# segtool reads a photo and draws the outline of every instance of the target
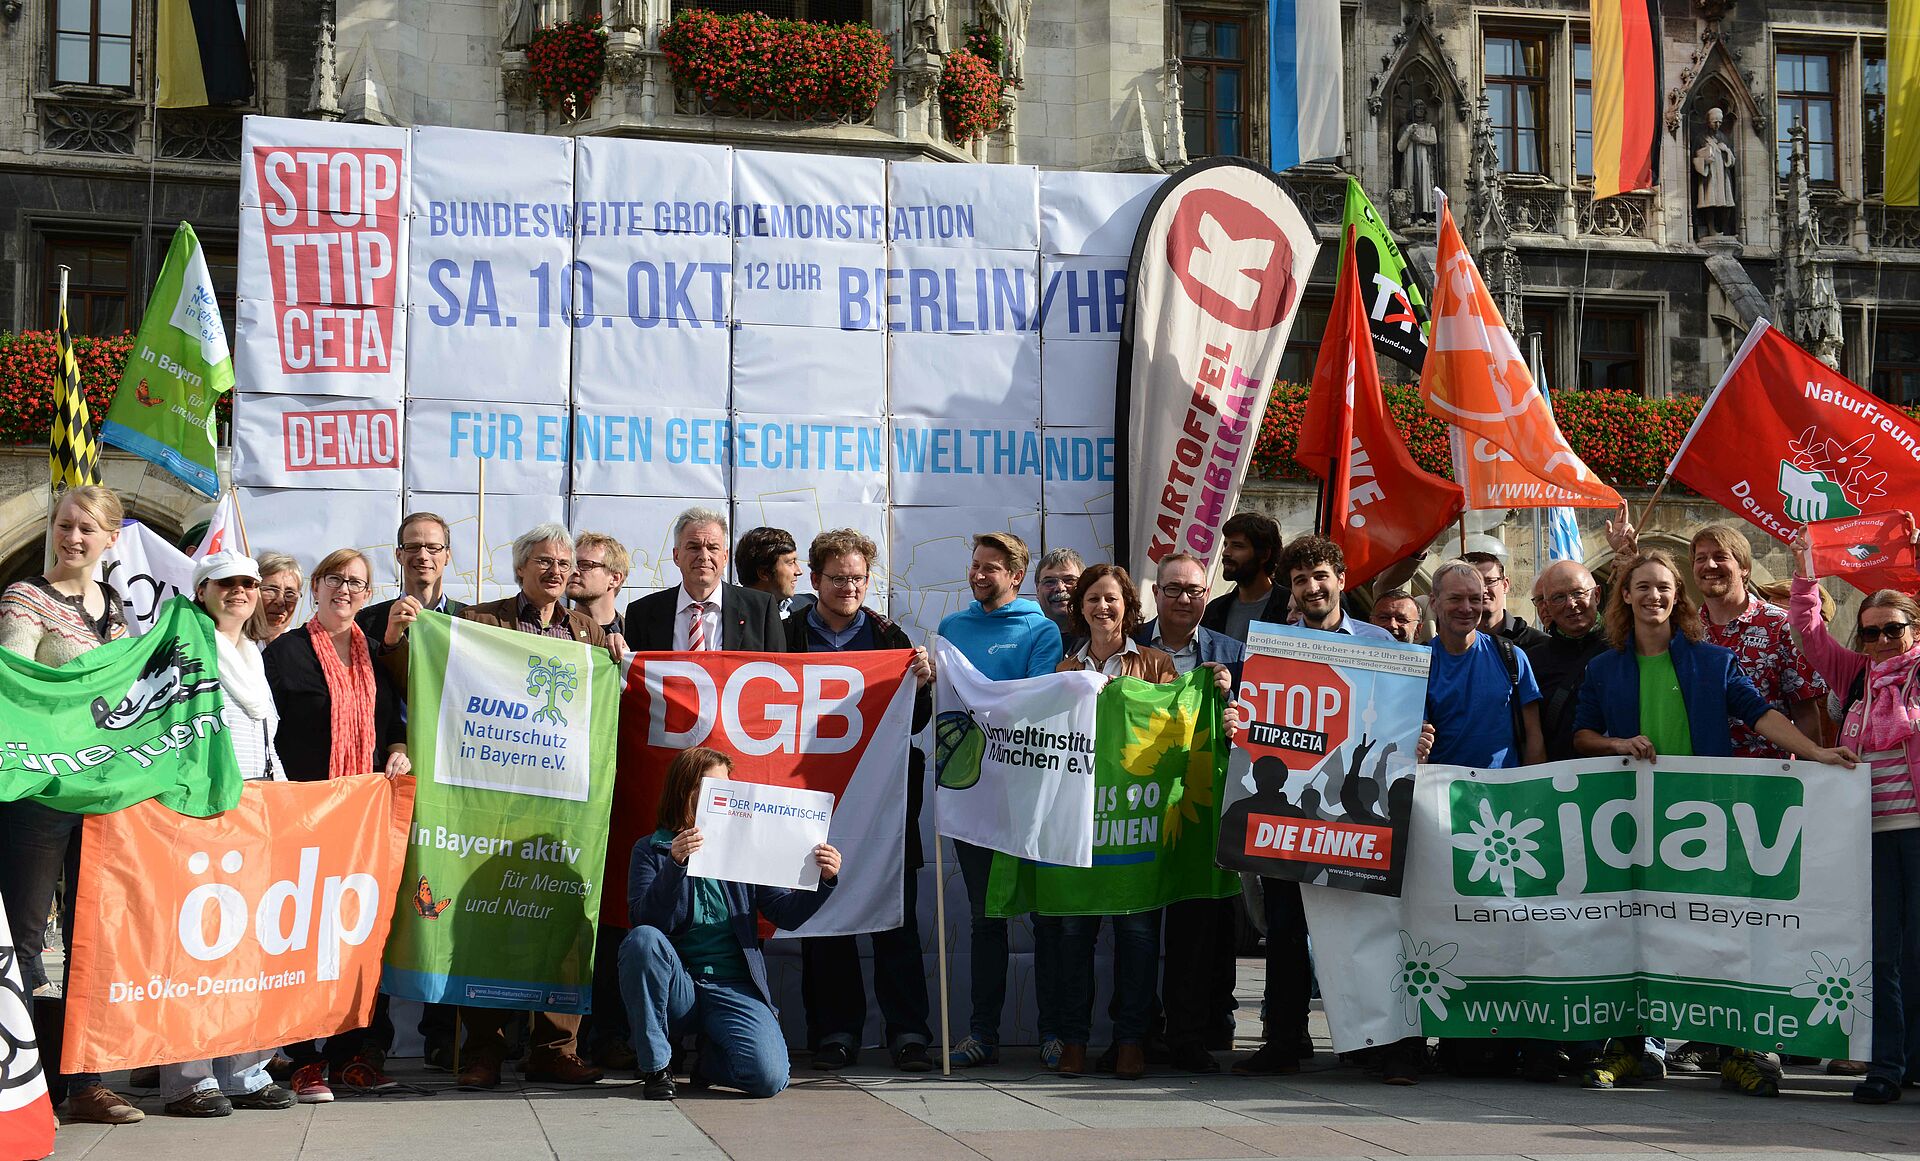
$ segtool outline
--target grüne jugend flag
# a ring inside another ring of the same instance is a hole
[[[1658,132],[1662,95],[1660,0],[1590,0],[1592,162],[1595,200],[1652,187],[1658,179]]]
[[[1889,0],[1885,97],[1885,119],[1884,199],[1887,205],[1920,206],[1920,0]]]
[[[214,410],[220,396],[233,388],[233,366],[219,307],[203,251],[189,223],[179,223],[100,434],[101,441],[131,452],[161,467],[198,493],[212,498],[220,492],[215,457]]]
[[[1419,384],[1427,412],[1458,427],[1455,476],[1465,485],[1467,507],[1472,510],[1561,506],[1618,508],[1621,497],[1585,465],[1569,446],[1462,240],[1447,204],[1437,190],[1441,205],[1429,351]]]
[[[1343,43],[1339,0],[1269,0],[1270,166],[1277,172],[1306,161],[1337,156],[1345,152]]]
[[[1348,177],[1340,270],[1345,271],[1348,251],[1356,253],[1361,295],[1377,353],[1391,358],[1418,373],[1426,360],[1429,319],[1426,299],[1404,255],[1356,178]]]
[[[1418,468],[1386,408],[1362,295],[1354,229],[1350,226],[1329,322],[1321,343],[1312,388],[1300,427],[1295,459],[1326,483],[1321,530],[1343,547],[1349,584],[1363,584],[1395,561],[1422,548],[1458,516],[1465,503],[1460,486]]]

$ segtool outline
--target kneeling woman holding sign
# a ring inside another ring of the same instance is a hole
[[[633,927],[620,946],[618,962],[621,992],[627,1006],[646,1099],[663,1100],[676,1096],[671,1071],[672,1039],[691,1031],[699,1034],[698,1057],[688,1072],[691,1085],[720,1084],[756,1097],[773,1097],[786,1087],[789,1076],[788,1051],[776,1017],[756,929],[755,910],[778,927],[793,930],[817,913],[836,885],[841,862],[838,850],[823,842],[813,850],[820,872],[819,890],[810,892],[689,876],[686,862],[704,843],[694,818],[702,778],[725,778],[733,765],[729,756],[697,746],[680,753],[670,765],[658,810],[659,830],[635,845],[630,863],[629,912]]]

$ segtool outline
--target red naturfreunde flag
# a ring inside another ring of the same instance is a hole
[[[731,756],[735,780],[828,792],[836,797],[828,841],[840,850],[849,872],[820,910],[794,934],[805,936],[852,934],[889,930],[902,923],[906,787],[915,684],[907,674],[911,650],[786,654],[735,652],[631,654],[626,667],[601,922],[621,928],[629,927],[626,886],[633,844],[653,834],[666,771],[673,758],[687,747],[706,746]]]
[[[1866,592],[1889,587],[1912,593],[1920,590],[1920,573],[1916,573],[1916,555],[1912,539],[1916,528],[1912,514],[1905,511],[1887,511],[1812,523],[1807,526],[1813,576],[1841,578]]]
[[[1210,564],[1218,557],[1221,526],[1233,513],[1299,299],[1320,246],[1292,196],[1269,169],[1236,159],[1217,158],[1188,167],[1159,188],[1145,215],[1133,247],[1117,377],[1115,430],[1126,433],[1126,454],[1116,458],[1115,558],[1137,575],[1151,575],[1153,564],[1175,550],[1188,551]]]
[[[1322,521],[1327,536],[1339,543],[1346,558],[1348,585],[1364,584],[1394,562],[1423,547],[1459,515],[1465,503],[1461,487],[1418,468],[1385,406],[1365,304],[1362,300],[1350,226],[1347,261],[1341,267],[1327,330],[1320,346],[1312,387],[1299,433],[1295,459],[1327,484]]]
[[[1920,492],[1920,426],[1902,412],[1860,389],[1763,320],[1758,320],[1674,456],[1668,475],[1736,512],[1778,540],[1789,541],[1797,525],[1861,515]],[[1872,579],[1879,574],[1867,569],[1849,580],[1863,587],[1907,587],[1913,577]]]

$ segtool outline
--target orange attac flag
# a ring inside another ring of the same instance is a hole
[[[1656,183],[1662,76],[1659,0],[1590,0],[1592,164],[1595,199],[1651,188]]]
[[[1436,284],[1430,302],[1432,331],[1419,385],[1427,412],[1460,428],[1465,440],[1476,447],[1484,440],[1490,451],[1464,457],[1466,506],[1474,510],[1557,506],[1619,508],[1620,495],[1592,472],[1568,445],[1460,236],[1447,204],[1440,211]]]
[[[1460,486],[1418,468],[1385,404],[1350,231],[1327,329],[1322,339],[1308,403],[1299,432],[1295,459],[1326,483],[1321,531],[1340,545],[1347,561],[1347,584],[1364,584],[1397,560],[1423,548],[1463,511],[1464,499]]]

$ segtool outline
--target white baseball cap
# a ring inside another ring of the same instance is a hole
[[[192,577],[192,589],[197,592],[202,581],[239,577],[249,577],[257,581],[261,578],[254,558],[234,552],[220,551],[208,555],[197,562]]]

